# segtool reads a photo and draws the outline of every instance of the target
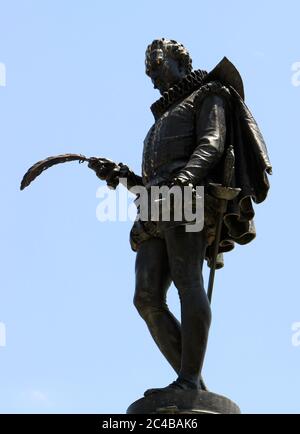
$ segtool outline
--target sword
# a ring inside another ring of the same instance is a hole
[[[211,263],[211,267],[207,292],[207,294],[210,304],[212,299],[213,288],[216,268],[219,245],[221,234],[223,219],[225,213],[227,209],[228,200],[232,200],[237,197],[241,190],[242,189],[229,187],[231,182],[234,170],[235,160],[234,150],[232,144],[227,148],[226,155],[224,165],[223,184],[210,183],[208,187],[208,191],[216,198],[219,200],[219,209],[217,221],[216,232],[215,239],[213,245],[213,251]]]

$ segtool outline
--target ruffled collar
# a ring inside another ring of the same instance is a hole
[[[200,87],[204,82],[205,77],[207,76],[207,72],[202,70],[195,70],[186,76],[180,81],[175,85],[163,93],[161,97],[155,102],[151,106],[151,110],[154,116],[155,120],[157,119],[165,113],[169,107],[177,101],[189,95],[194,91]]]

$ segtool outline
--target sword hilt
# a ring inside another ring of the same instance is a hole
[[[235,159],[234,150],[232,145],[229,145],[226,151],[226,155],[224,165],[223,180],[223,184],[209,183],[209,191],[213,196],[221,201],[227,201],[232,200],[240,194],[241,189],[237,188],[230,187],[234,171],[235,163]]]

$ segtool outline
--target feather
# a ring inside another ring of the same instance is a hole
[[[32,181],[37,177],[45,170],[54,165],[66,162],[73,161],[79,161],[80,163],[85,161],[89,161],[89,159],[83,155],[79,154],[61,154],[63,155],[52,156],[38,162],[31,166],[25,174],[21,182],[20,189],[22,190],[28,186],[29,186]]]

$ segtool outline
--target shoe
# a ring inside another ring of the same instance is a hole
[[[149,389],[144,392],[145,397],[150,395],[154,393],[158,393],[171,391],[174,390],[203,390],[196,385],[196,384],[184,379],[177,378],[177,380],[176,380],[167,386],[163,388],[157,388]]]

